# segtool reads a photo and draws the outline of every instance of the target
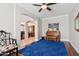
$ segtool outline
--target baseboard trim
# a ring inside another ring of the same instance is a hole
[[[74,42],[70,42],[70,43],[74,49],[75,49],[78,54],[79,54],[79,50],[77,48],[73,43]]]
[[[69,42],[69,40],[67,39],[60,39],[60,41],[65,41]]]

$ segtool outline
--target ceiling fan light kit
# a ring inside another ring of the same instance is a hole
[[[49,7],[48,6],[56,4],[57,3],[42,3],[42,5],[38,4],[32,4],[35,6],[40,6],[41,8],[37,11],[40,12],[42,11],[43,8],[43,10],[48,9],[46,10],[51,11],[51,8]]]
[[[41,8],[43,9],[47,9],[47,5],[42,5]]]

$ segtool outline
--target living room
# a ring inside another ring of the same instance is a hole
[[[76,16],[79,20],[79,14],[78,16],[79,10],[79,3],[56,3],[55,5],[49,6],[52,10],[51,11],[47,10],[42,10],[39,12],[38,10],[41,8],[33,5],[35,3],[17,3],[19,4],[15,3],[16,4],[10,3],[0,3],[0,8],[1,6],[0,13],[1,17],[0,18],[1,19],[0,22],[0,29],[6,31],[6,32],[10,32],[12,34],[10,35],[11,37],[12,38],[16,39],[18,47],[19,50],[20,47],[22,42],[21,39],[21,29],[20,25],[23,25],[23,21],[24,22],[27,20],[32,18],[35,22],[36,26],[35,24],[35,37],[34,41],[31,41],[30,46],[33,42],[37,42],[40,41],[41,38],[46,38],[46,33],[48,30],[52,30],[48,27],[50,27],[49,24],[51,24],[56,23],[60,25],[57,26],[55,25],[58,29],[60,32],[60,40],[58,41],[64,42],[62,41],[66,42],[69,42],[76,51],[78,54],[79,52],[79,40],[78,42],[79,36],[79,31],[75,29],[75,28],[79,29],[79,22],[76,28],[74,25],[75,25],[74,21],[76,18]],[[25,46],[24,44],[23,48],[28,45],[25,41]],[[25,40],[27,35],[26,33]],[[41,3],[40,3],[41,5],[43,4]],[[37,55],[39,56],[38,53]],[[55,28],[54,30],[56,30]],[[27,40],[29,40],[28,38]]]

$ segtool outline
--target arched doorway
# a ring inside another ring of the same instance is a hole
[[[38,24],[36,20],[32,19],[33,20],[29,19],[27,20],[25,20],[20,23],[20,29],[21,29],[20,33],[21,45],[21,46],[25,46],[30,44],[36,41],[37,41],[38,35]]]
[[[35,22],[31,20],[30,20],[26,22],[22,22],[21,25],[21,37],[20,35],[21,40],[28,39],[34,37],[35,37]]]
[[[33,21],[28,21],[26,22],[28,29],[28,38],[34,38],[35,36],[35,22]]]

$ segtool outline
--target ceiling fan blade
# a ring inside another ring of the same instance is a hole
[[[51,6],[50,5],[58,4],[56,3],[49,3],[45,5]]]
[[[42,8],[38,10],[40,11],[38,12],[41,12]]]
[[[32,4],[35,6],[41,6],[43,5],[36,4]]]
[[[47,10],[51,11],[51,8],[47,7]]]

